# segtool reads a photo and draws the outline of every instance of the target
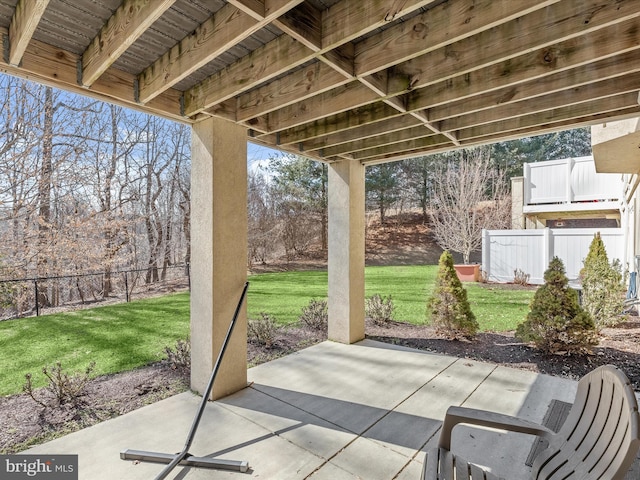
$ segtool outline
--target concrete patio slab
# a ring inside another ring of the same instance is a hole
[[[248,461],[251,468],[247,473],[177,467],[168,478],[189,479],[283,479],[382,480],[419,478],[425,450],[436,443],[442,420],[449,405],[464,405],[518,415],[540,423],[552,398],[572,402],[576,382],[469,360],[433,354],[367,340],[354,345],[325,342],[288,356],[250,369],[248,388],[208,405],[190,452],[194,455]],[[80,478],[89,480],[142,479],[154,478],[162,469],[162,465],[119,460],[120,451],[127,449],[172,453],[181,451],[200,399],[192,393],[183,393],[106,422],[30,449],[23,453],[78,454]],[[522,435],[488,432],[460,427],[453,438],[455,451],[501,472],[507,478],[526,478],[521,467],[534,439]]]

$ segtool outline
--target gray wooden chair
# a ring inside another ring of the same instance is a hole
[[[502,414],[460,407],[449,407],[443,424],[438,447],[427,453],[422,474],[422,480],[502,480],[502,478],[462,459],[451,452],[451,432],[456,425],[463,424],[494,428],[541,436],[549,441],[548,447],[540,452],[533,461],[531,480],[623,480],[630,467],[640,446],[640,419],[636,397],[628,379],[622,371],[610,365],[597,368],[583,377],[579,382],[575,400],[565,422],[557,433],[535,423]]]

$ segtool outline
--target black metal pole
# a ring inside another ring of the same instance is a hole
[[[34,278],[35,294],[35,302],[36,316],[39,316],[39,296],[37,280],[35,279]]]
[[[178,454],[174,458],[154,480],[162,480],[180,463],[189,455],[188,451],[193,441],[199,424],[212,390],[215,379],[221,363],[222,359],[227,347],[243,302],[245,298],[249,283],[246,282],[232,320],[225,337],[221,348],[214,366],[214,368],[204,392],[202,398],[199,408],[187,437],[183,450]]]

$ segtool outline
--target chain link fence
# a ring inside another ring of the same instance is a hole
[[[51,313],[99,304],[128,302],[133,298],[139,298],[188,289],[190,285],[189,265],[182,264],[169,266],[158,270],[158,280],[153,282],[148,268],[49,277],[23,278],[0,280],[0,320]]]

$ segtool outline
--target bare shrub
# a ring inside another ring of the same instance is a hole
[[[44,407],[59,406],[67,403],[76,404],[82,395],[90,379],[92,373],[95,368],[95,363],[93,360],[87,367],[83,373],[68,373],[64,371],[61,362],[56,362],[51,368],[46,366],[42,368],[42,372],[48,380],[48,385],[40,390],[34,389],[32,382],[32,374],[28,372],[25,376],[26,381],[23,387],[23,391],[27,394],[37,403]]]
[[[514,284],[525,286],[529,284],[530,277],[531,276],[520,269],[515,269],[514,272],[514,281],[513,279]]]
[[[185,340],[179,339],[176,343],[174,348],[167,346],[164,347],[164,351],[166,356],[163,362],[173,368],[171,369],[185,372],[190,370],[191,364],[191,356],[190,341],[189,339]]]
[[[274,344],[279,327],[274,317],[264,312],[260,312],[260,318],[255,320],[248,320],[248,336],[250,340],[261,345],[271,348]]]
[[[391,296],[383,297],[379,294],[375,294],[365,300],[365,308],[366,316],[370,318],[376,325],[384,325],[394,320],[394,312],[395,308]]]
[[[481,270],[480,273],[480,283],[488,283],[489,281],[489,275],[487,271],[485,270]]]
[[[308,305],[302,309],[302,313],[299,320],[302,324],[312,330],[321,331],[326,331],[328,328],[328,308],[326,300],[311,299]]]

